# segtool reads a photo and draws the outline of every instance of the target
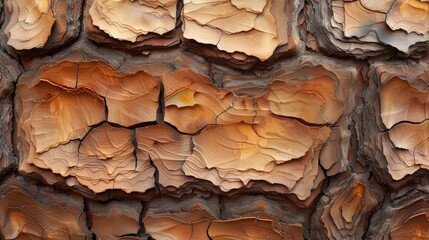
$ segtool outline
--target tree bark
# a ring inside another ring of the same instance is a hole
[[[422,0],[347,1],[339,0],[137,0],[66,0],[0,0],[0,125],[0,239],[330,239],[429,239],[427,205],[429,195],[428,88],[429,2]]]

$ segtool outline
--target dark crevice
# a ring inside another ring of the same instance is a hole
[[[21,57],[22,56],[18,55],[9,45],[7,46],[9,49],[0,48],[0,51],[5,54],[11,59],[15,61],[19,64],[20,69],[23,73],[24,65],[23,67]]]
[[[102,97],[104,101],[103,100],[104,104],[104,117],[105,121],[108,121],[109,111],[107,104],[107,100],[106,97],[101,96],[99,97]],[[106,95],[107,97],[108,91],[108,89]]]
[[[93,125],[91,125],[88,127],[95,128],[102,126],[100,125],[107,124],[111,126],[111,127],[122,128],[130,130],[133,130],[137,128],[149,126],[155,125],[158,123],[156,122],[144,122],[129,126],[124,126],[117,123],[109,122],[105,120]]]
[[[89,207],[89,203],[87,199],[85,197],[83,200],[84,206],[84,212],[86,215],[86,221],[88,230],[90,230],[91,232],[91,238],[92,240],[96,240],[97,238],[96,234],[92,232],[91,230],[93,225],[92,215],[90,214]]]
[[[156,120],[159,124],[159,122],[164,122],[165,114],[165,109],[164,92],[164,86],[162,82],[160,84],[160,91],[158,99],[159,106],[157,110],[157,113]]]
[[[371,226],[371,221],[373,216],[382,208],[383,204],[388,198],[391,194],[390,195],[390,190],[389,192],[385,192],[385,193],[382,200],[378,203],[379,205],[379,206],[372,210],[372,211],[367,218],[368,220],[367,224],[364,229],[364,233],[362,237],[362,239],[370,239],[368,235],[369,234],[369,230]]]
[[[276,114],[270,111],[273,116],[274,114],[274,116],[286,119],[291,119],[295,120],[304,125],[311,127],[330,127],[334,124],[328,123],[321,124],[313,123],[308,122],[301,118],[292,116],[285,116]],[[338,117],[341,118],[341,117],[342,116]]]
[[[131,239],[150,240],[154,240],[150,235],[146,234],[126,234],[118,236],[115,235],[116,238],[120,238]]]
[[[181,21],[181,15],[182,9],[184,5],[183,0],[179,0],[177,1],[176,10],[176,23],[182,22]],[[178,27],[177,25],[176,27]]]
[[[359,150],[360,142],[359,138],[357,134],[357,126],[355,118],[354,117],[356,116],[352,116],[350,121],[349,130],[351,135],[350,138],[350,155],[353,157],[350,157],[350,162],[349,166],[348,166],[351,171],[354,172],[354,169],[353,169],[360,157],[359,156]]]
[[[141,201],[142,210],[140,211],[139,216],[139,226],[140,226],[139,230],[137,234],[140,235],[142,235],[146,233],[146,231],[145,227],[143,223],[143,219],[147,212],[147,208],[145,202],[143,201]]]
[[[324,193],[325,193],[326,189],[329,187],[330,181],[330,177],[328,176],[327,169],[325,169],[322,165],[319,158],[318,160],[317,158],[319,168],[321,169],[324,175],[325,180],[320,183],[321,184],[323,184],[321,192]],[[315,203],[317,202],[316,200]]]
[[[21,76],[24,72],[24,68],[20,61],[16,61],[14,57],[12,56],[6,50],[1,52],[5,53],[11,60],[10,61],[13,65],[15,62],[19,71],[15,79],[11,81],[11,89],[7,91],[7,88],[1,92],[0,98],[4,100],[2,102],[10,100],[10,107],[11,107],[9,127],[10,127],[10,142],[11,146],[5,143],[3,149],[7,151],[6,154],[8,154],[10,158],[10,165],[5,169],[0,169],[0,178],[9,172],[14,171],[19,163],[19,152],[17,148],[17,139],[15,139],[17,126],[16,111],[16,104],[15,102],[17,97],[16,92],[18,81]],[[6,81],[10,76],[10,78],[14,77],[13,70],[13,66],[4,66],[0,72],[0,81]],[[4,108],[1,112],[6,115],[2,117],[8,118],[9,116],[4,112],[8,108]],[[2,142],[6,136],[2,136],[4,137],[0,137]],[[0,155],[0,161],[4,161],[4,160]],[[3,73],[5,75],[2,77]]]
[[[146,215],[148,211],[148,207],[146,203],[142,201],[142,210],[139,217],[140,228],[138,234],[139,237],[144,240],[156,240],[150,236],[146,231],[146,229],[144,225],[143,219]]]
[[[16,150],[17,143],[15,138],[16,134],[17,123],[16,114],[16,106],[15,102],[16,94],[16,88],[18,81],[18,80],[22,74],[22,71],[17,77],[17,79],[12,85],[11,93],[9,94],[11,99],[11,116],[10,116],[11,140],[10,138],[11,144],[10,155],[12,163],[12,169],[16,168],[18,164],[19,159],[18,157],[19,155],[17,149]]]
[[[218,201],[219,209],[219,217],[220,219],[224,219],[227,217],[225,216],[224,215],[224,210],[223,212],[224,202],[224,197],[221,195],[219,195],[219,203]]]
[[[105,121],[102,121],[98,123],[93,125],[88,126],[91,128],[85,133],[85,135],[79,139],[72,139],[68,142],[63,144],[58,144],[60,145],[64,145],[69,143],[70,141],[79,140],[78,149],[78,161],[79,163],[80,149],[83,142],[90,134],[93,131],[104,124],[108,124],[109,126],[119,128],[123,128],[127,129],[131,131],[132,142],[134,147],[133,153],[135,157],[136,160],[135,167],[137,167],[137,156],[136,154],[138,145],[137,142],[135,129],[140,127],[144,127],[154,125],[158,123],[154,122],[147,122],[141,123],[128,127],[123,126],[118,124]]]
[[[190,143],[191,155],[193,153],[195,145],[193,137],[190,137]]]
[[[78,157],[77,155],[78,160],[77,158],[77,164],[79,163],[80,159],[80,149],[83,142],[89,135],[92,131],[103,124],[103,122],[100,123],[90,128],[80,140],[78,146],[77,151]]]
[[[404,123],[407,124],[411,124],[415,125],[422,124],[429,120],[429,119],[424,119],[420,121],[415,121],[403,120],[396,123],[389,128],[384,130],[379,131],[381,132],[387,132],[399,125]]]
[[[113,127],[122,128],[124,128],[130,130],[134,130],[134,129],[143,127],[152,126],[157,124],[157,122],[151,121],[149,122],[144,122],[129,126],[124,126],[117,123],[109,122],[104,122],[106,123]]]
[[[15,163],[8,166],[6,168],[0,169],[0,187],[3,181],[6,181],[8,175],[12,173],[15,173],[16,164],[14,164],[18,161],[16,156],[13,157],[17,159],[14,159]],[[1,161],[5,161],[4,160],[0,158]]]
[[[159,171],[157,167],[154,163],[150,155],[148,155],[149,157],[150,165],[154,168],[155,172],[154,174],[155,180],[155,187],[159,195],[160,194],[161,194],[159,183]]]
[[[219,124],[218,122],[218,118],[223,114],[229,110],[233,108],[233,106],[229,106],[229,107],[225,109],[220,113],[216,116],[215,120],[215,124]],[[235,100],[235,95],[234,98],[232,102],[233,104]]]
[[[180,131],[177,127],[168,122],[164,122],[165,124],[169,126],[174,130],[179,133],[183,135],[194,136],[198,135],[206,128],[210,126],[220,126],[217,124],[208,124],[200,129],[194,133],[188,133]]]
[[[206,234],[208,239],[211,240],[212,240],[212,239],[209,234],[209,232],[212,222],[210,221],[207,227]]]
[[[138,160],[137,155],[138,143],[136,137],[136,131],[135,129],[131,131],[131,138],[133,146],[133,155],[135,159],[135,164],[134,169],[137,170]]]

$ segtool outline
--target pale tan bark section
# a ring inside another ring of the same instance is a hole
[[[55,20],[51,7],[51,0],[31,1],[33,0],[20,0],[16,1],[9,1],[7,4],[8,10],[12,12],[12,15],[9,22],[4,31],[8,38],[7,44],[18,50],[22,50],[36,48],[42,48],[46,43],[51,33],[51,29]]]
[[[284,8],[284,3],[279,6],[273,6],[273,0],[266,0],[259,4],[264,7],[259,7],[256,11],[253,9],[235,5],[233,1],[202,2],[190,0],[184,2],[184,25],[183,29],[185,38],[194,40],[201,43],[214,45],[219,49],[231,53],[236,52],[241,52],[247,55],[256,57],[262,60],[267,60],[273,53],[277,46],[287,43],[287,31],[283,36],[278,33],[276,28],[276,24],[288,25],[285,15],[273,15],[272,7]]]
[[[5,22],[0,30],[6,35],[1,40],[2,45],[9,53],[14,54],[31,55],[45,53],[49,50],[63,46],[78,36],[80,29],[80,24],[79,20],[83,1],[81,0],[70,1],[56,0],[8,0],[4,1],[5,9]]]
[[[177,11],[181,5],[177,0],[159,0],[142,1],[122,0],[118,1],[114,0],[87,0],[84,15],[84,21],[86,37],[100,44],[103,44],[111,48],[117,48],[127,50],[132,50],[132,54],[147,55],[156,48],[167,48],[179,44],[181,31],[179,27],[182,22]]]
[[[93,24],[114,38],[132,42],[136,42],[138,36],[150,33],[155,33],[161,35],[174,29],[176,24],[176,10],[177,0],[162,1],[136,1],[124,0],[120,1],[108,0],[94,0],[91,5],[89,10],[89,14],[92,20]]]

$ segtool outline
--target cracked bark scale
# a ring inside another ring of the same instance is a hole
[[[428,239],[429,153],[427,116],[428,86],[429,2],[425,0],[306,0],[39,0],[2,0],[0,6],[0,239],[300,239]]]

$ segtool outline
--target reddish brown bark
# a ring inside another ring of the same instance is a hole
[[[295,0],[291,1],[271,0],[116,0],[58,1],[5,0],[0,2],[0,126],[0,239],[408,239],[428,239],[427,203],[429,182],[427,105],[428,99],[428,52],[429,1],[423,0],[370,1],[364,0]]]

